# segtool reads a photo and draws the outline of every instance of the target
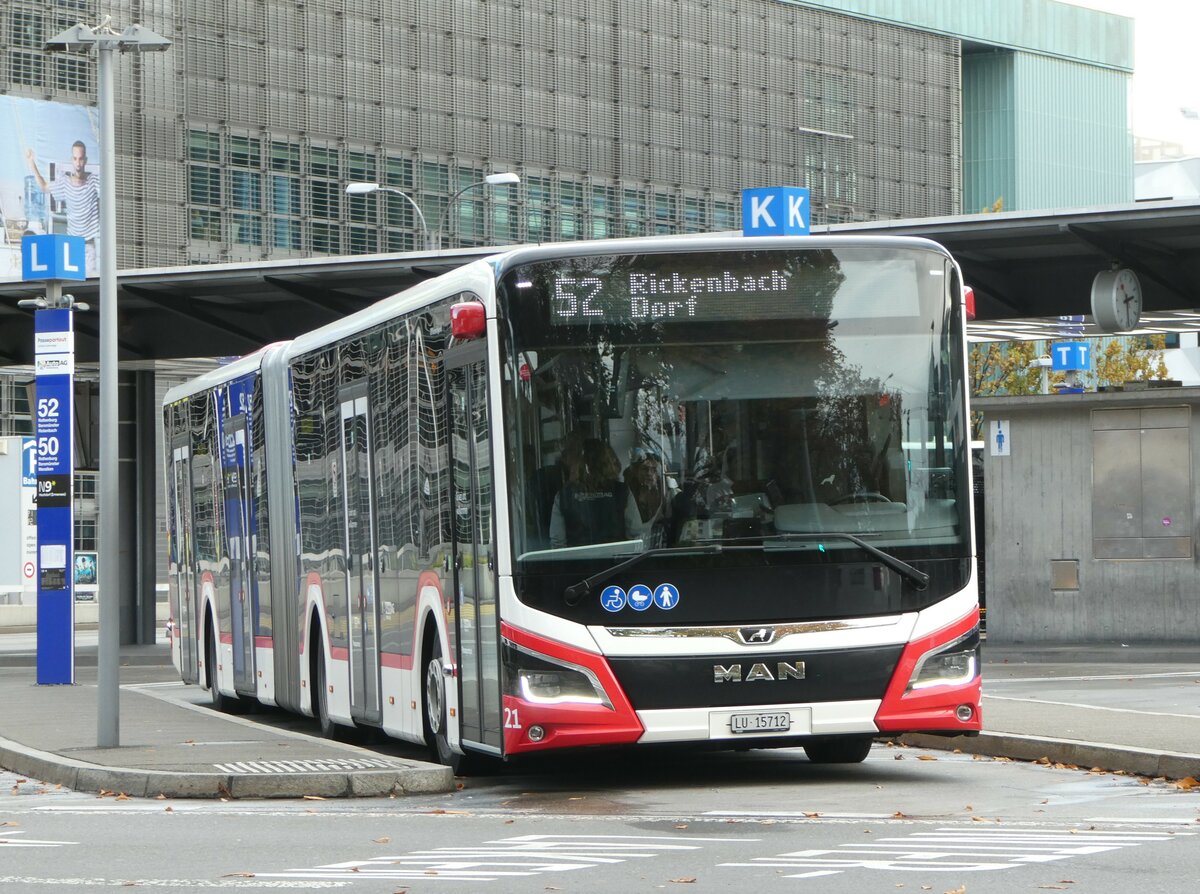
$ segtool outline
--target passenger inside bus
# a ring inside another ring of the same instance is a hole
[[[613,448],[600,439],[590,438],[584,441],[578,463],[565,469],[566,477],[554,500],[550,523],[550,541],[553,548],[622,541],[641,537],[645,528],[636,501],[630,489],[621,479],[620,463]]]

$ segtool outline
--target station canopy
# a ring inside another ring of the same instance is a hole
[[[1200,201],[1188,200],[1044,212],[1011,212],[814,227],[814,233],[924,236],[942,244],[955,256],[976,296],[976,318],[969,325],[972,340],[1018,340],[1102,336],[1091,319],[1090,288],[1096,274],[1120,265],[1137,271],[1145,294],[1141,325],[1129,335],[1200,330]],[[346,315],[416,283],[497,251],[495,247],[398,254],[237,263],[126,271],[119,274],[118,349],[122,362],[240,356],[274,341],[289,339]],[[0,366],[26,366],[33,363],[32,313],[17,302],[43,294],[38,283],[0,281]],[[99,358],[98,280],[67,284],[63,289],[93,309],[76,315],[76,360],[86,364]]]

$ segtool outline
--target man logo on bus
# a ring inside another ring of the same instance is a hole
[[[761,627],[755,628],[740,628],[738,634],[743,644],[768,644],[773,642],[776,633],[774,628]]]

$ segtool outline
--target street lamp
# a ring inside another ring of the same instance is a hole
[[[438,224],[433,233],[434,247],[441,248],[441,234],[455,200],[468,190],[485,185],[497,185],[520,184],[520,177],[514,172],[502,172],[487,175],[483,180],[469,184],[461,188],[451,195],[439,219]]]
[[[98,529],[100,541],[99,589],[100,593],[98,659],[98,747],[119,746],[119,695],[120,595],[118,538],[119,524],[118,354],[117,327],[115,141],[112,51],[129,52],[166,51],[172,41],[134,23],[118,33],[110,24],[110,16],[93,28],[80,23],[46,41],[44,51],[86,53],[96,50],[98,67],[97,103],[100,122],[100,160],[101,170],[99,203],[100,355],[100,450],[99,491],[100,513]]]
[[[420,222],[426,249],[431,250],[435,248],[431,235],[421,208],[411,196],[397,188],[373,182],[350,182],[345,189],[346,195],[365,195],[377,192],[384,192],[399,195],[411,204],[415,211]]]

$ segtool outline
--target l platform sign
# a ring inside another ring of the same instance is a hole
[[[35,311],[35,406],[37,533],[37,684],[74,684],[73,511],[73,383],[74,361],[73,312],[69,306],[58,306],[59,280],[84,278],[85,247],[83,238],[64,236],[26,236],[21,246],[24,278],[47,280],[48,307]]]
[[[747,237],[757,236],[804,235],[810,234],[810,196],[808,188],[780,186],[742,190],[742,205],[743,235]]]

